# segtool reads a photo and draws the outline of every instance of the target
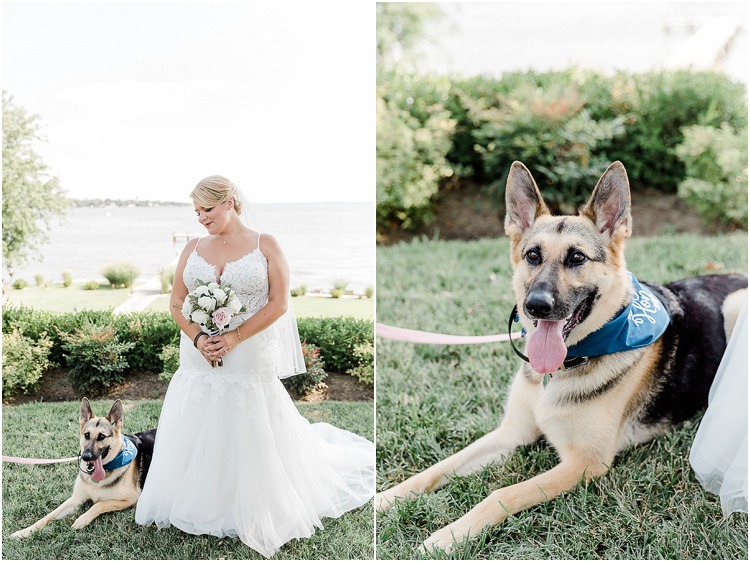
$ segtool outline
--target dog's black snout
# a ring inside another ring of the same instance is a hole
[[[95,460],[95,458],[91,449],[84,449],[82,453],[81,454],[81,458],[83,461],[90,462],[94,460]]]
[[[553,311],[555,302],[552,293],[545,291],[538,290],[528,293],[524,306],[527,312],[534,317],[543,319],[548,317]]]

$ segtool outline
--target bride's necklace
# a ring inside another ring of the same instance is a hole
[[[232,240],[241,234],[245,229],[241,228],[237,233],[232,236],[228,238],[224,238],[224,237],[217,233],[216,235],[222,240],[226,246],[227,242]]]

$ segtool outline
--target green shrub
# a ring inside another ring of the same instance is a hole
[[[47,286],[46,285],[46,283],[44,275],[40,273],[36,273],[34,277],[36,286],[41,287]]]
[[[330,292],[332,298],[340,298],[346,294],[346,288],[348,285],[348,281],[341,279],[336,279],[333,283],[333,288]]]
[[[344,373],[358,365],[358,361],[354,353],[354,349],[357,345],[374,341],[373,326],[371,321],[349,317],[327,318],[315,317],[297,319],[301,339],[320,348],[320,353],[328,369],[335,372]]]
[[[680,184],[678,194],[699,212],[706,224],[713,225],[718,224],[746,229],[748,225],[748,139],[748,129],[737,132],[727,123],[723,123],[720,128],[696,125],[684,129],[685,141],[676,148],[676,154],[685,165],[687,178]]]
[[[320,348],[303,342],[302,347],[307,373],[294,376],[281,380],[286,388],[294,391],[301,396],[304,396],[312,391],[326,386],[324,381],[327,375],[324,362],[320,355]]]
[[[366,298],[370,299],[373,298],[374,294],[374,289],[372,286],[368,286],[367,288],[366,286],[365,292],[364,294]]]
[[[121,262],[106,266],[102,272],[103,275],[108,281],[113,288],[122,287],[131,288],[135,280],[140,274],[140,270],[134,264],[126,262]]]
[[[18,279],[14,281],[12,285],[14,289],[19,290],[25,289],[28,285],[28,283],[23,279]]]
[[[302,284],[299,288],[291,289],[290,293],[292,297],[296,297],[303,296],[307,293],[308,289],[306,285]]]
[[[531,85],[518,88],[511,94],[483,99],[468,111],[478,125],[474,131],[477,151],[481,154],[485,174],[496,180],[489,184],[498,201],[504,200],[505,180],[513,160],[520,160],[531,170],[548,205],[559,211],[569,213],[586,200],[599,177],[610,162],[605,155],[595,155],[594,150],[602,145],[608,145],[625,130],[619,118],[594,120],[585,106],[585,100],[576,86],[566,85],[545,89]]]
[[[159,375],[159,379],[165,381],[170,381],[180,365],[180,346],[171,344],[166,346],[165,346],[159,354],[159,358],[162,362],[163,366],[162,371]]]
[[[131,369],[149,371],[157,373],[163,370],[163,362],[160,355],[164,347],[170,345],[179,345],[180,330],[169,313],[165,312],[137,312],[132,314],[122,315],[112,315],[112,321],[121,340],[133,343],[133,347],[126,354],[127,361]]]
[[[432,204],[442,180],[453,175],[453,170],[447,160],[446,156],[451,147],[451,138],[455,125],[448,110],[440,103],[425,105],[420,95],[411,95],[409,90],[419,86],[423,83],[416,79],[412,81],[406,80],[399,83],[400,88],[388,92],[383,88],[378,88],[376,113],[377,127],[376,155],[377,177],[376,187],[377,207],[376,217],[379,228],[417,229],[432,219]],[[447,91],[450,86],[446,80],[441,86]]]
[[[49,353],[53,344],[44,331],[37,340],[26,337],[17,328],[3,336],[2,355],[2,389],[3,397],[11,396],[20,391],[24,393],[32,392],[38,388],[39,381],[45,371],[55,365],[49,359]]]
[[[72,277],[70,273],[66,271],[62,273],[63,283],[64,288],[70,287],[73,283]]]
[[[121,342],[118,337],[114,325],[98,325],[92,322],[87,322],[73,332],[64,335],[62,347],[65,352],[69,378],[74,389],[79,393],[91,396],[99,395],[112,385],[122,383],[128,364],[124,354],[136,345],[132,342]]]
[[[674,194],[685,177],[685,168],[674,149],[683,142],[685,127],[696,125],[719,127],[724,121],[737,130],[747,128],[747,107],[745,87],[718,73],[685,71],[640,73],[639,74],[619,73],[611,77],[592,75],[582,86],[586,92],[587,101],[595,118],[621,117],[626,124],[624,133],[618,140],[610,157],[625,162],[630,181],[636,188],[651,187]]]
[[[176,266],[166,266],[159,269],[159,273],[161,284],[161,290],[162,294],[168,294],[170,291],[174,281],[175,272]]]
[[[98,290],[100,286],[99,282],[95,281],[96,280],[92,280],[85,283],[84,282],[83,289],[86,290]]]
[[[43,332],[47,332],[54,345],[50,352],[50,360],[61,365],[65,360],[63,347],[64,335],[72,333],[88,323],[105,324],[112,322],[112,311],[99,311],[85,310],[73,313],[59,313],[40,310],[22,306],[9,306],[3,308],[3,335],[17,328],[26,336],[34,340],[39,340]]]
[[[368,341],[367,343],[359,344],[354,347],[354,355],[358,362],[356,366],[348,370],[347,374],[354,376],[360,381],[373,385],[375,380],[374,369],[374,344]]]
[[[686,178],[686,167],[674,149],[683,142],[686,127],[699,125],[719,128],[724,121],[737,132],[747,129],[747,107],[745,87],[720,74],[683,71],[606,75],[577,69],[564,71],[504,73],[502,78],[476,77],[449,79],[445,77],[380,74],[378,85],[377,149],[378,155],[377,228],[386,235],[394,225],[415,229],[431,220],[432,206],[443,190],[464,179],[487,187],[497,208],[503,208],[504,182],[512,160],[522,160],[532,170],[545,196],[559,210],[567,211],[583,198],[610,162],[620,159],[626,166],[632,189],[655,188],[673,194]],[[432,114],[452,124],[433,136],[426,124]],[[436,142],[423,146],[415,141],[416,131],[425,127],[422,137]],[[451,182],[438,181],[451,175]]]

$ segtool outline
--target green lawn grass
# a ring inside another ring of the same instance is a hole
[[[2,553],[6,559],[264,559],[259,554],[247,547],[238,539],[188,535],[174,528],[159,530],[155,527],[143,527],[135,524],[133,509],[102,515],[86,528],[76,532],[69,527],[84,508],[64,519],[52,522],[26,540],[14,540],[11,533],[27,526],[46,514],[69,497],[77,472],[75,462],[57,465],[37,466],[5,464],[3,468],[3,540]],[[24,457],[62,458],[76,455],[78,450],[78,422],[79,402],[39,403],[3,408],[3,454]],[[308,539],[291,541],[275,555],[273,559],[373,559],[373,509],[370,503],[337,519],[324,519],[324,528]],[[312,421],[324,421],[373,439],[373,404],[325,402],[313,404],[298,404],[299,412]],[[161,401],[125,401],[125,428],[130,433],[155,427],[161,408]],[[97,414],[104,415],[109,409],[112,402],[94,401],[91,405]]]
[[[293,298],[292,301],[297,317],[334,317],[349,316],[360,319],[371,320],[374,318],[375,303],[374,299],[339,298],[303,296]]]
[[[83,284],[75,284],[66,288],[59,284],[54,284],[48,287],[30,286],[21,290],[9,288],[7,293],[8,303],[17,305],[21,304],[40,310],[46,310],[56,312],[64,312],[80,310],[104,310],[117,307],[128,299],[131,293],[129,288],[112,289],[108,284],[101,284],[99,290],[83,290]]]
[[[303,297],[293,297],[292,301],[297,318],[308,317],[336,317],[349,316],[360,319],[372,320],[374,316],[374,300],[363,298],[344,298],[336,299],[328,297],[301,296]],[[158,296],[147,308],[148,311],[168,311],[169,295]]]
[[[748,516],[742,513],[724,517],[717,497],[704,491],[695,479],[687,455],[701,416],[659,438],[619,454],[608,474],[542,505],[521,512],[482,534],[457,546],[451,557],[470,559],[748,559]],[[496,427],[501,419],[506,386],[520,363],[506,343],[465,346],[414,345],[377,339],[377,422],[378,490],[386,489],[457,451]],[[452,334],[475,335],[504,332],[513,302],[508,240],[504,239],[469,242],[416,241],[377,249],[378,321],[397,326]],[[418,558],[417,547],[432,533],[466,513],[493,490],[529,478],[553,467],[558,462],[554,451],[543,441],[516,451],[502,467],[493,466],[469,477],[454,477],[444,489],[405,501],[376,519],[378,559]],[[700,274],[747,271],[747,236],[727,235],[718,237],[670,236],[630,239],[626,252],[629,268],[639,279],[662,282]]]

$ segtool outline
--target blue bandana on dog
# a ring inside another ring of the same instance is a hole
[[[568,348],[567,357],[596,357],[647,346],[658,340],[667,328],[671,320],[669,313],[659,299],[646,287],[641,285],[632,273],[629,273],[635,290],[631,302],[606,324],[596,331],[588,335],[580,342]]]
[[[123,437],[124,446],[116,457],[105,465],[102,467],[106,471],[110,471],[125,466],[134,460],[137,456],[138,450],[135,444],[127,435]]]

